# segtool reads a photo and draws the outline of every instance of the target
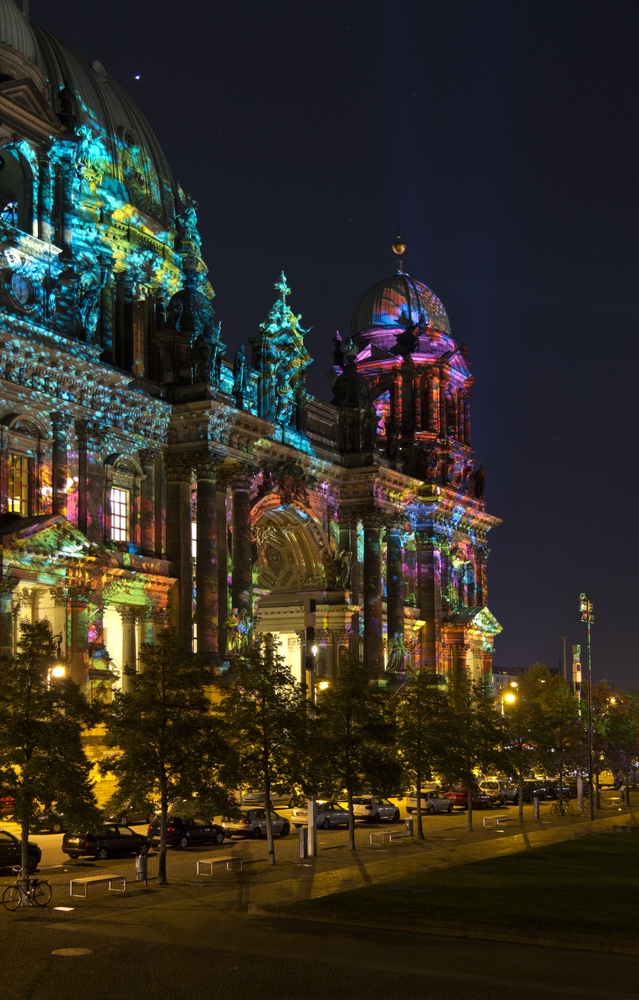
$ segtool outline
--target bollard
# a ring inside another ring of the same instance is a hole
[[[304,859],[308,857],[308,828],[302,826],[299,830],[299,855],[300,859]]]
[[[413,818],[410,814],[405,821],[405,827],[406,835],[412,838],[413,836]]]
[[[141,855],[136,857],[136,881],[147,881],[147,855]]]
[[[539,820],[540,818],[539,796],[535,794],[533,796],[533,816],[534,820]]]

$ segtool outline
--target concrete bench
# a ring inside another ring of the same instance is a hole
[[[73,878],[70,882],[70,896],[78,898],[87,898],[88,887],[93,884],[108,883],[108,890],[114,892],[126,892],[126,877],[122,875],[112,874],[90,876]],[[113,882],[121,882],[121,888],[114,888]],[[75,892],[76,887],[83,888],[84,892]]]
[[[510,816],[506,814],[499,815],[487,815],[483,817],[483,826],[487,827],[491,826],[496,827],[500,825],[507,825],[510,821]]]
[[[214,866],[222,864],[226,864],[226,869],[230,871],[241,871],[243,867],[243,861],[241,857],[226,855],[213,858],[198,860],[196,864],[196,871],[197,875],[206,875],[213,876],[214,872]],[[203,871],[201,866],[209,866],[209,871]]]
[[[370,845],[375,846],[383,846],[386,844],[403,842],[404,836],[403,832],[395,831],[376,831],[370,833]]]

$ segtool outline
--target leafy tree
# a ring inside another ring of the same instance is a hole
[[[114,772],[118,779],[121,794],[139,799],[158,797],[161,805],[160,849],[158,883],[166,884],[166,832],[168,804],[171,799],[198,797],[198,808],[214,815],[231,807],[227,787],[233,787],[237,779],[236,757],[229,744],[226,727],[218,709],[206,689],[214,680],[213,669],[205,666],[192,654],[183,650],[175,630],[169,627],[161,632],[155,643],[142,645],[140,657],[143,670],[137,674],[131,671],[132,688],[128,693],[117,692],[106,716],[106,743],[120,751],[104,768]]]
[[[629,804],[629,776],[636,764],[639,754],[639,696],[631,692],[613,692],[607,689],[604,706],[599,714],[600,744],[599,742],[600,755],[605,764],[615,774],[624,774],[626,789],[626,804]]]
[[[45,619],[32,623],[25,619],[20,622],[20,635],[16,655],[2,660],[0,667],[0,780],[7,793],[15,798],[14,817],[21,824],[22,866],[25,877],[28,864],[28,835],[35,815],[41,806],[54,807],[74,822],[95,816],[95,797],[90,777],[91,765],[81,744],[84,725],[95,723],[97,715],[70,677],[54,678],[51,673],[57,648],[49,621]]]
[[[576,769],[585,746],[584,724],[579,715],[579,706],[570,688],[563,677],[551,674],[547,670],[545,677],[540,670],[537,678],[539,682],[537,691],[538,707],[534,734],[536,739],[538,757],[545,774],[559,774],[559,789],[563,786],[564,773]]]
[[[448,732],[445,724],[447,703],[446,695],[442,687],[443,679],[431,671],[420,670],[414,673],[395,696],[397,727],[397,747],[404,774],[410,784],[416,791],[417,808],[416,813],[418,838],[424,839],[420,790],[424,780],[431,780],[433,772],[439,773],[443,768],[448,746]]]
[[[342,665],[337,677],[328,688],[318,693],[316,708],[316,728],[315,732],[316,756],[322,767],[318,780],[318,787],[329,795],[346,789],[349,815],[349,849],[355,850],[353,796],[364,791],[384,795],[393,794],[401,784],[401,769],[395,753],[395,725],[389,696],[378,687],[372,685],[365,667],[359,662],[351,660]]]
[[[244,657],[238,657],[234,669],[234,680],[222,691],[224,712],[239,762],[239,772],[242,782],[265,792],[269,865],[275,864],[274,840],[272,831],[270,798],[272,790],[285,790],[290,788],[299,772],[299,762],[307,710],[303,692],[282,657],[276,651],[271,633],[258,638]]]
[[[541,695],[547,682],[552,676],[544,664],[536,663],[529,670],[518,675],[515,697],[511,704],[505,703],[502,719],[502,753],[503,769],[517,778],[519,787],[518,802],[518,821],[523,824],[523,808],[524,778],[544,766],[544,749],[539,746],[537,736],[544,724]]]
[[[449,782],[460,784],[468,793],[468,830],[473,831],[472,793],[478,789],[476,772],[498,766],[501,743],[501,725],[500,718],[495,710],[492,696],[485,685],[470,680],[465,671],[450,681],[444,721],[448,731],[448,748],[441,767],[442,774]]]

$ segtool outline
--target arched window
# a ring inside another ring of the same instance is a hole
[[[14,149],[5,146],[0,149],[0,216],[4,222],[28,233],[32,233],[33,215],[33,178],[31,169],[24,158]]]

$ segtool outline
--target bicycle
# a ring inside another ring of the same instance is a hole
[[[574,815],[574,808],[570,803],[557,801],[550,807],[550,814],[555,816]]]
[[[3,892],[2,903],[7,910],[12,911],[23,905],[35,905],[41,907],[47,906],[52,896],[52,890],[48,881],[33,877],[27,879],[27,887],[25,891],[22,878],[23,870],[19,868],[13,868],[17,876],[15,883],[7,886]]]

